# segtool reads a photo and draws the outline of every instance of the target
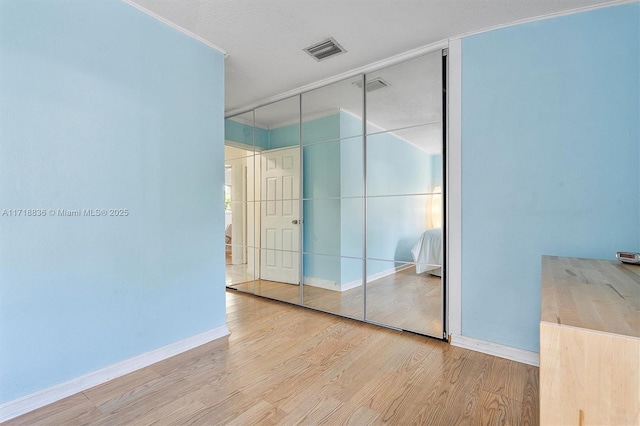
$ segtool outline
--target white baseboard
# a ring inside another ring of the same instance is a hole
[[[306,277],[306,275],[303,279],[303,284],[306,285],[325,289],[335,291],[341,291],[339,285],[335,281],[329,280],[324,279],[316,277]]]
[[[371,282],[380,279],[394,274],[403,270],[411,268],[415,268],[415,265],[411,264],[403,264],[387,270],[386,270],[373,274],[367,276],[367,282]]]
[[[394,274],[408,268],[415,268],[415,265],[402,265],[367,276],[367,282],[371,282]],[[342,284],[340,287],[340,291],[346,291],[358,287],[362,285],[362,280],[358,279],[347,283]]]
[[[525,350],[504,345],[459,335],[451,335],[451,345],[476,351],[495,356],[519,362],[538,367],[539,365],[539,355],[538,353]]]
[[[176,355],[230,334],[229,329],[225,325],[139,355],[50,387],[8,402],[0,404],[0,422],[6,421],[39,408],[88,389]]]
[[[360,279],[346,283],[342,284],[340,288],[340,291],[345,291],[350,290],[357,287],[362,286],[362,280]]]

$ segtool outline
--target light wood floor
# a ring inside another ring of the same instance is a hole
[[[367,319],[377,323],[436,337],[443,337],[442,291],[441,278],[424,273],[416,275],[414,266],[371,282],[367,283]],[[303,302],[305,306],[361,320],[364,314],[363,291],[362,286],[341,292],[306,285],[302,287],[304,293]],[[238,274],[228,272],[227,285],[238,290],[296,304],[300,304],[300,288],[296,285],[264,280],[251,280]]]
[[[10,421],[6,425],[284,425],[394,424],[453,425],[459,424],[506,425],[538,425],[538,368],[450,346],[443,342],[409,333],[387,329],[229,290],[227,294],[227,320],[231,335],[68,398]]]

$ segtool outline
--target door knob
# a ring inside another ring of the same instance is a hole
[[[297,224],[300,222],[297,220],[292,220],[292,224]]]

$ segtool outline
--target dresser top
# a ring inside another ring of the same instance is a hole
[[[640,338],[640,265],[625,264],[617,261],[549,256],[542,256],[541,321]]]

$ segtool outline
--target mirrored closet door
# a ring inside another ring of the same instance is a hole
[[[259,266],[257,249],[259,245],[255,233],[259,225],[255,222],[256,208],[254,176],[256,172],[255,168],[257,151],[254,141],[255,128],[253,111],[251,111],[225,120],[225,223],[226,285],[240,291],[253,293],[256,279],[259,275],[257,270]]]
[[[300,148],[300,96],[296,96],[255,109],[256,134],[260,131],[262,148],[256,156],[256,166],[257,172],[255,178],[256,200],[256,237],[259,263],[258,276],[255,286],[256,294],[274,299],[298,304],[300,300],[300,244],[301,232],[300,187],[301,183]]]
[[[378,71],[350,78],[226,119],[225,203],[227,215],[227,287],[343,316],[440,338],[444,338],[443,228],[443,152],[444,128],[443,55],[438,51]]]
[[[440,51],[366,74],[367,85],[374,89],[367,92],[366,109],[366,278],[366,314],[369,321],[428,335],[443,337],[443,287],[442,283],[443,247],[442,219],[443,215],[442,191],[443,137],[443,93],[442,74],[443,58]]]
[[[363,147],[363,101],[362,76],[357,76],[302,94],[301,105],[302,112],[303,188],[304,229],[303,240],[303,304],[309,307],[360,320],[364,319],[364,291],[362,283],[363,265],[363,204],[364,170]]]

